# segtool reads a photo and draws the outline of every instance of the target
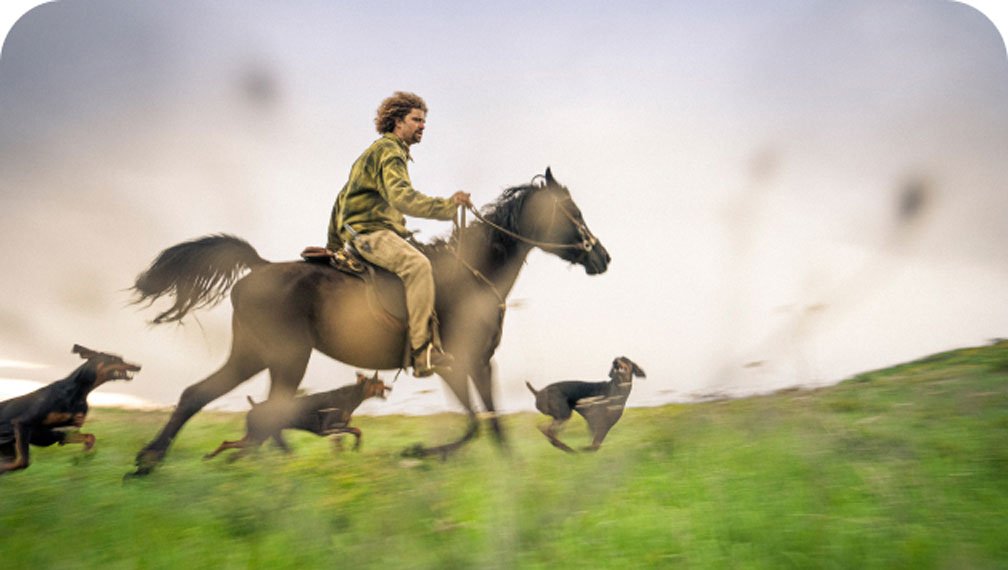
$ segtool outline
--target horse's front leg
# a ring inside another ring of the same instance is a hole
[[[507,443],[502,426],[496,413],[493,398],[493,370],[492,365],[488,358],[472,364],[472,376],[473,382],[486,410],[491,427],[496,441],[503,449],[507,450]]]
[[[469,393],[468,374],[465,370],[460,370],[461,366],[458,363],[451,373],[440,374],[453,393],[466,410],[467,414],[467,426],[466,431],[460,439],[443,445],[432,447],[426,447],[421,444],[417,444],[408,448],[402,452],[402,456],[419,458],[433,456],[438,456],[445,459],[477,435],[479,424]]]

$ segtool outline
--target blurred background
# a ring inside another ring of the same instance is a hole
[[[132,383],[104,386],[91,401],[169,407],[185,388],[222,365],[230,346],[229,304],[196,314],[183,326],[148,326],[155,312],[129,305],[131,282],[163,248],[204,234],[226,232],[246,238],[268,260],[294,260],[305,245],[324,245],[330,209],[355,157],[376,137],[372,121],[378,102],[396,90],[416,91],[430,106],[424,142],[412,149],[411,177],[418,190],[443,197],[463,188],[480,204],[552,167],[614,259],[608,273],[593,278],[540,250],[532,253],[515,289],[496,359],[500,410],[533,409],[524,380],[537,386],[563,379],[604,380],[613,356],[627,355],[648,371],[629,399],[638,406],[834,383],[854,373],[1008,335],[1008,187],[1008,64],[1004,41],[990,20],[971,6],[945,0],[863,1],[724,0],[711,2],[538,2],[482,3],[177,1],[170,3],[82,0],[41,4],[22,16],[5,37],[0,67],[0,399],[58,379],[79,363],[69,350],[74,343],[123,355],[145,367]],[[428,413],[460,408],[438,381],[401,376],[388,403],[366,402],[359,413]],[[352,382],[354,370],[316,354],[302,386],[313,392]],[[261,375],[212,405],[244,411],[246,395],[263,398],[267,381]],[[449,232],[448,222],[412,221],[424,241]]]

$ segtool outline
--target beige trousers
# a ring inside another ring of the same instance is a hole
[[[429,325],[434,309],[435,292],[431,264],[425,256],[396,233],[389,230],[379,230],[359,235],[353,239],[354,246],[367,261],[395,273],[404,283],[411,349],[417,349],[430,340],[430,330]]]

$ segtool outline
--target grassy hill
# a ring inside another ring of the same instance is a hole
[[[628,410],[598,453],[569,456],[551,448],[536,428],[545,418],[529,413],[505,417],[512,453],[503,455],[486,436],[447,462],[403,460],[398,452],[414,442],[438,443],[461,433],[461,416],[359,417],[354,423],[365,432],[362,452],[335,452],[328,441],[306,434],[291,433],[292,457],[266,447],[256,456],[231,464],[200,459],[224,439],[235,439],[244,431],[242,414],[201,413],[183,430],[163,467],[147,479],[122,483],[136,451],[158,430],[165,413],[95,409],[86,428],[100,439],[90,455],[73,446],[35,450],[30,470],[0,477],[0,568],[559,568],[1004,568],[1008,559],[1008,341],[936,355],[892,368],[863,374],[832,387],[809,391],[795,390],[757,398]],[[572,420],[563,437],[576,447],[589,442],[580,418]]]

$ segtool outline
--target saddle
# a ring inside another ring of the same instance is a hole
[[[391,329],[402,331],[403,335],[408,335],[408,313],[406,305],[405,288],[400,278],[395,274],[364,259],[351,244],[346,244],[342,249],[334,251],[324,247],[307,246],[300,255],[305,262],[326,265],[335,270],[360,279],[364,282],[368,307],[378,319],[386,322]],[[432,346],[442,348],[437,312],[431,316],[430,329]],[[407,336],[402,357],[402,369],[408,368],[412,362],[409,338]]]
[[[399,326],[405,328],[408,316],[405,299],[405,290],[401,280],[392,272],[367,262],[352,246],[347,245],[342,249],[333,251],[324,247],[307,246],[300,255],[305,262],[327,265],[338,271],[361,279],[367,286],[367,295],[369,307],[377,312],[383,312],[397,322]]]

